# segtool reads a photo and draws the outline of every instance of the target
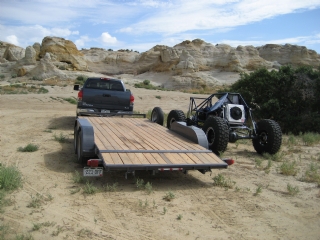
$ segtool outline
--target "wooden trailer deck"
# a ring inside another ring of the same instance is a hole
[[[143,166],[143,169],[150,167],[168,168],[175,167],[180,167],[185,169],[218,168],[226,168],[227,164],[209,150],[174,132],[147,119],[135,118],[94,117],[80,117],[87,119],[94,129],[94,141],[98,156],[103,160],[105,168],[124,168],[129,167],[139,169],[139,166]]]

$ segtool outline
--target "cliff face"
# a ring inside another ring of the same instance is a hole
[[[183,86],[195,87],[208,85],[213,85],[217,82],[213,72],[232,72],[236,73],[255,70],[262,67],[269,69],[274,68],[278,68],[282,65],[288,64],[296,66],[310,65],[314,67],[320,66],[320,55],[314,51],[301,46],[287,44],[283,45],[269,44],[260,47],[246,46],[239,46],[235,48],[225,44],[219,44],[213,45],[200,39],[196,39],[192,41],[184,41],[172,47],[161,45],[157,45],[147,51],[142,53],[126,50],[111,51],[100,48],[94,48],[78,50],[73,42],[59,37],[45,37],[41,43],[36,43],[24,49],[5,42],[0,42],[0,63],[13,64],[12,70],[19,76],[37,74],[31,77],[41,78],[54,76],[64,79],[69,77],[59,70],[67,70],[88,71],[110,75],[121,74],[126,73],[136,75],[148,72],[159,73],[164,73],[170,76],[167,80],[174,86],[180,87]],[[42,69],[46,73],[41,73]]]

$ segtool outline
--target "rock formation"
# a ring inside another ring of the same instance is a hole
[[[51,58],[49,53],[46,53],[44,57],[40,60],[39,64],[29,72],[29,75],[36,79],[45,79],[53,77],[56,77],[63,80],[63,79],[67,79],[67,75],[62,71],[60,70],[52,63]]]
[[[88,70],[87,64],[82,53],[77,49],[75,45],[72,41],[66,40],[64,38],[52,37],[45,37],[42,42],[41,46],[40,55],[39,53],[40,58],[45,57],[46,53],[50,53],[54,58],[57,61],[61,62],[65,62],[72,65],[72,67],[78,70]]]
[[[14,45],[12,44],[0,41],[0,59],[2,58],[8,61],[16,61],[22,59],[25,55],[25,49]]]

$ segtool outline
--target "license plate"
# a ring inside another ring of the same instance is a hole
[[[102,177],[103,175],[103,169],[102,167],[98,167],[96,168],[84,168],[83,171],[83,176],[94,177]]]
[[[101,112],[102,113],[110,113],[110,110],[106,110],[102,109]]]

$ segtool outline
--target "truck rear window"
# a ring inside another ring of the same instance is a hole
[[[88,79],[84,87],[86,88],[95,89],[111,90],[116,91],[124,91],[123,84],[122,86],[121,82],[113,80],[109,80],[93,79]]]

